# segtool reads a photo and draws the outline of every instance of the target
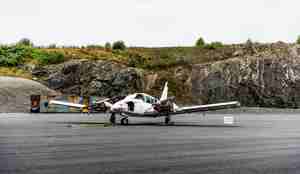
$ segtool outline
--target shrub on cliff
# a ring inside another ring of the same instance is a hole
[[[32,50],[32,48],[19,44],[18,45],[12,46],[4,46],[6,45],[0,46],[0,66],[16,66],[24,62],[25,58],[30,57]]]
[[[39,63],[44,65],[49,64],[53,64],[60,63],[64,61],[65,61],[65,59],[64,54],[58,51],[53,51],[49,52],[41,50],[34,50],[31,55],[33,59],[37,60]]]
[[[47,47],[50,49],[54,49],[57,48],[57,45],[55,44],[51,44]]]
[[[201,36],[196,42],[195,46],[201,48],[203,48],[205,46],[205,42],[203,38]]]
[[[86,48],[93,49],[101,49],[104,47],[102,45],[90,44],[92,45],[87,45]]]
[[[300,35],[299,35],[296,42],[298,44],[300,44]]]
[[[106,42],[105,45],[105,50],[107,51],[111,51],[112,49],[111,43],[110,42]]]
[[[125,45],[124,41],[117,41],[113,43],[112,49],[115,50],[125,50],[126,49],[126,45]]]
[[[148,64],[148,58],[145,56],[137,52],[129,52],[128,55],[128,66],[133,67],[135,67],[142,68]]]
[[[26,46],[33,47],[33,42],[29,41],[31,40],[27,38],[22,38],[17,44],[17,45],[21,45]]]
[[[222,42],[213,42],[209,44],[206,44],[204,47],[208,49],[215,49],[224,47],[224,46]]]

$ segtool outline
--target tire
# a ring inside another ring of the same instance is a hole
[[[116,118],[115,113],[112,113],[110,118],[110,122],[111,124],[115,124],[116,122]]]
[[[169,116],[166,116],[165,119],[165,124],[169,124],[171,120]]]
[[[121,121],[121,125],[128,125],[129,123],[129,122],[128,118],[122,118]]]

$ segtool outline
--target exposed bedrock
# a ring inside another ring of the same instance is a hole
[[[192,95],[194,100],[198,103],[211,103],[232,100],[239,100],[243,105],[248,106],[275,107],[285,107],[298,108],[300,105],[300,65],[299,46],[287,47],[287,45],[281,45],[286,51],[281,54],[273,53],[261,53],[251,56],[238,57],[216,63],[203,65],[194,65],[192,69]]]
[[[119,95],[125,95],[136,92],[146,92],[156,96],[160,96],[164,81],[169,81],[169,89],[170,95],[176,96],[177,102],[184,104],[203,104],[237,100],[241,102],[243,106],[282,107],[296,108],[300,107],[300,50],[299,45],[292,45],[279,42],[272,44],[256,45],[251,43],[237,48],[231,58],[221,61],[213,62],[209,64],[195,64],[188,66],[179,66],[156,70],[144,70],[136,68],[131,68],[121,64],[109,61],[73,60],[60,64],[35,68],[31,73],[41,82],[50,88],[61,92],[65,94],[86,95],[94,95],[108,97]]]
[[[125,95],[137,91],[141,91],[144,87],[143,74],[142,70],[131,68],[115,63],[107,61],[77,61],[70,61],[62,64],[43,67],[38,68],[33,71],[33,75],[38,76],[42,83],[43,83],[52,89],[59,91],[65,94],[81,95],[85,96],[90,95],[103,96],[110,97],[118,95]]]

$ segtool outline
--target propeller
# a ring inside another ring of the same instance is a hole
[[[99,105],[102,104],[107,108],[105,109],[109,109],[110,110],[114,103],[115,103],[125,98],[125,96],[115,96],[117,97],[110,98],[106,98],[102,100],[97,101],[93,104]]]
[[[154,109],[159,112],[171,112],[177,109],[178,107],[175,103],[175,97],[173,96],[171,97],[169,97],[163,100],[161,100],[154,104]]]

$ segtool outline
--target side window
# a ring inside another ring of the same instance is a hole
[[[148,96],[144,97],[146,98],[146,102],[151,104],[152,102],[151,98]]]
[[[153,104],[154,103],[154,99],[152,98],[151,97],[151,102],[149,103]]]

